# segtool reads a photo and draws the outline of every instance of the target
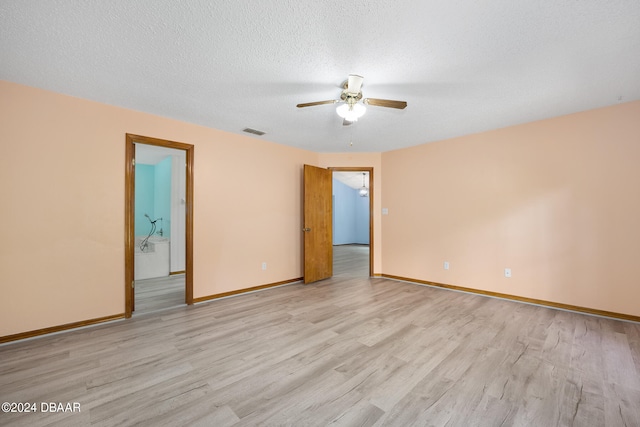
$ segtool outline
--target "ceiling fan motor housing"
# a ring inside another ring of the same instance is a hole
[[[355,93],[351,93],[346,90],[346,89],[342,91],[341,96],[341,100],[350,105],[352,105],[356,103],[360,100],[362,99],[362,92]]]

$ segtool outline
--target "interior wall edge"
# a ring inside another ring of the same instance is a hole
[[[640,316],[614,312],[592,308],[573,305],[537,299],[508,294],[448,284],[393,275],[387,274],[382,274],[381,276],[388,279],[435,287],[489,297],[542,306],[549,308],[560,309],[568,311],[599,316],[603,317],[640,323]]]
[[[299,278],[290,279],[282,281],[236,290],[206,296],[198,297],[193,299],[194,304],[199,303],[210,301],[227,297],[245,294],[268,289],[281,286],[285,286],[302,282],[304,277],[297,277]]]
[[[46,335],[99,324],[109,322],[116,320],[125,319],[125,314],[123,313],[122,313],[81,321],[39,329],[3,336],[0,337],[0,344]]]

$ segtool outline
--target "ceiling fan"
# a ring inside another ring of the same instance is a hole
[[[340,100],[329,100],[297,104],[297,108],[301,108],[326,104],[344,103],[337,107],[336,111],[339,116],[343,118],[343,125],[349,125],[358,120],[365,112],[366,108],[363,104],[390,108],[403,109],[407,107],[407,102],[401,101],[372,98],[363,98],[361,89],[363,81],[363,77],[355,74],[350,74],[347,80],[343,85],[343,89],[340,96]]]

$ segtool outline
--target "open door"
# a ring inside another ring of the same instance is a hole
[[[304,165],[304,223],[303,227],[304,237],[304,283],[310,283],[331,277],[333,273],[332,217],[332,171],[327,169]]]

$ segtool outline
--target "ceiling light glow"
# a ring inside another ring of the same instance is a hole
[[[336,108],[336,111],[338,115],[348,121],[353,122],[364,115],[366,111],[366,107],[363,105],[358,103],[352,104],[348,104],[346,103]]]

